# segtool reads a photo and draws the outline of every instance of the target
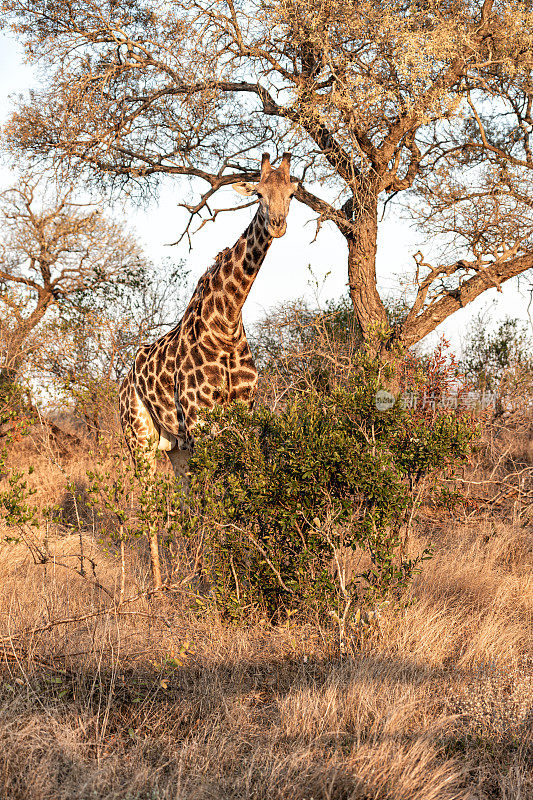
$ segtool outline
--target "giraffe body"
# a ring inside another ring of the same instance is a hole
[[[193,442],[192,430],[197,421],[197,410],[239,400],[251,406],[254,400],[258,376],[246,337],[242,319],[242,307],[273,239],[284,234],[290,198],[298,186],[289,176],[289,157],[286,153],[278,170],[272,170],[267,156],[263,156],[261,179],[257,185],[241,184],[235,188],[242,194],[258,193],[260,206],[252,221],[233,247],[222,251],[217,257],[214,264],[200,279],[182,319],[174,328],[153,343],[139,348],[133,365],[120,388],[121,423],[131,450],[140,449],[152,463],[157,449],[166,451],[176,472],[180,471],[178,451],[190,452]]]

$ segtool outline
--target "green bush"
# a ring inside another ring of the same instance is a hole
[[[376,408],[375,395],[379,385],[379,371],[367,363],[357,381],[326,394],[313,389],[294,394],[279,414],[262,405],[250,412],[240,404],[208,413],[197,433],[195,451],[190,463],[191,481],[182,516],[184,533],[203,536],[204,564],[219,608],[234,615],[251,606],[262,606],[274,617],[296,608],[312,608],[340,619],[350,606],[374,603],[405,586],[427,552],[412,560],[405,554],[405,539],[420,497],[420,478],[432,474],[428,494],[438,491],[437,473],[466,456],[475,431],[469,419],[443,411],[422,414],[406,410],[399,403],[384,413]],[[347,554],[356,554],[363,568],[347,567]]]

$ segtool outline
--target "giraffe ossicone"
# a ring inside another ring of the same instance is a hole
[[[179,457],[180,451],[190,452],[198,410],[239,400],[251,406],[254,400],[258,376],[246,337],[242,319],[242,308],[273,239],[284,235],[291,198],[298,188],[298,181],[290,176],[290,154],[285,153],[278,168],[272,168],[268,154],[263,154],[259,182],[241,182],[234,184],[234,189],[241,194],[257,197],[259,204],[256,214],[234,246],[219,253],[212,267],[203,274],[181,320],[174,328],[151,344],[141,347],[120,389],[120,416],[127,442],[134,453],[141,451],[152,465],[158,449],[166,452],[177,474],[183,467],[183,457]]]

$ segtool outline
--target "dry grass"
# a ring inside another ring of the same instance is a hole
[[[75,522],[80,514],[84,553],[94,561],[95,572],[82,576],[60,564],[79,555],[80,533],[67,528],[40,531],[58,558],[36,566],[23,544],[3,543],[0,548],[0,634],[3,638],[3,679],[0,712],[0,795],[11,800],[139,800],[235,798],[265,798],[382,800],[529,800],[533,795],[533,575],[533,542],[523,510],[528,487],[520,488],[521,507],[480,501],[488,487],[468,488],[477,510],[468,505],[448,516],[427,509],[409,543],[415,553],[432,541],[435,553],[400,605],[383,613],[378,625],[366,627],[348,659],[335,656],[332,633],[303,618],[275,628],[259,617],[244,625],[223,623],[210,609],[200,612],[178,595],[142,596],[118,609],[91,578],[113,594],[119,579],[118,559],[98,542],[89,507],[83,505],[85,471],[95,460],[82,451],[63,464],[60,457],[19,446],[12,462],[32,462],[37,469],[31,477],[39,504],[59,503]],[[149,572],[142,547],[127,554],[128,596],[148,588]],[[506,441],[507,454],[494,473],[501,477],[532,462],[530,442]],[[486,448],[469,477],[488,477],[496,464]],[[66,478],[78,484],[78,509],[69,510]]]

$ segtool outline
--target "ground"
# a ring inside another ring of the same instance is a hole
[[[533,546],[530,515],[533,460],[530,420],[517,425],[504,421],[487,427],[483,449],[462,476],[464,500],[453,509],[424,508],[408,545],[414,554],[430,543],[434,553],[399,602],[381,607],[379,620],[355,627],[348,654],[339,656],[334,629],[310,616],[275,625],[257,613],[238,623],[220,619],[209,604],[177,590],[151,595],[147,548],[141,540],[125,552],[122,605],[117,602],[122,573],[119,555],[104,537],[85,494],[88,468],[114,468],[109,456],[79,448],[67,456],[51,447],[20,441],[12,444],[7,465],[36,469],[27,482],[38,490],[31,501],[42,506],[55,502],[62,511],[55,521],[35,527],[32,541],[47,550],[45,565],[20,537],[16,527],[3,525],[0,550],[2,673],[0,716],[0,795],[11,800],[205,800],[209,798],[443,800],[475,798],[523,800],[533,797]]]

